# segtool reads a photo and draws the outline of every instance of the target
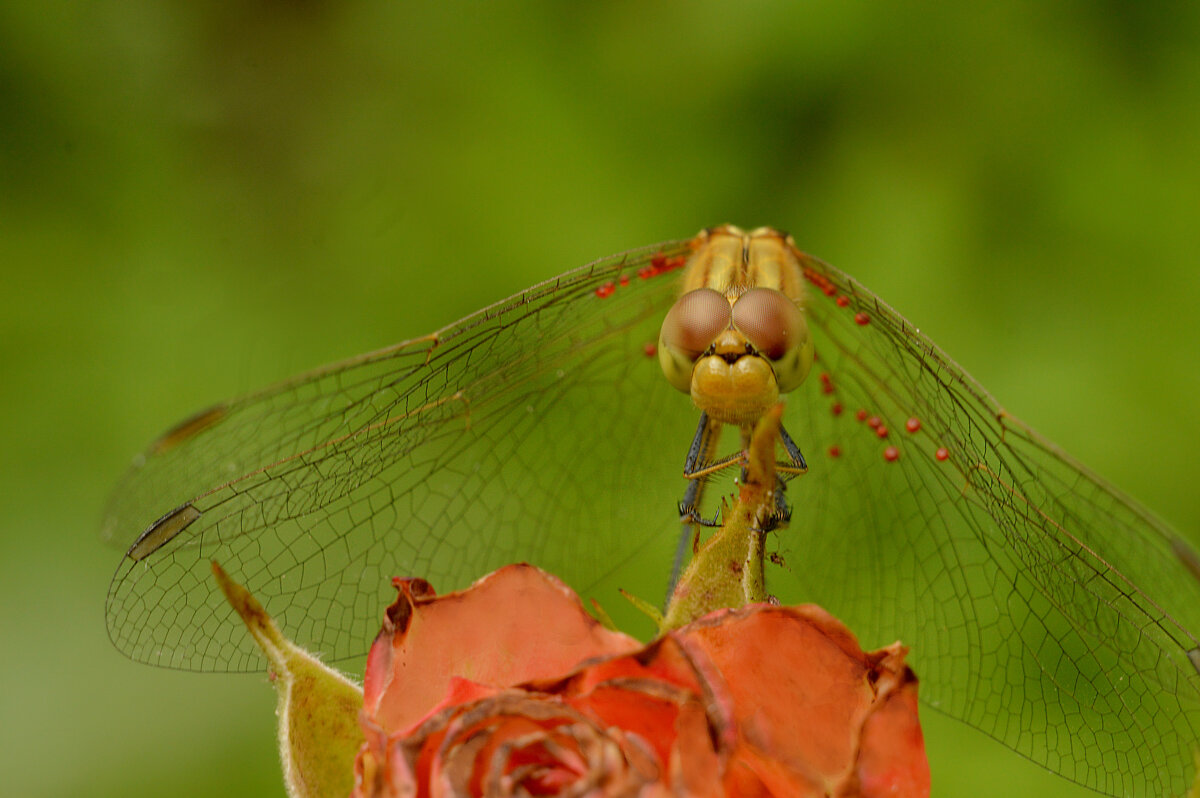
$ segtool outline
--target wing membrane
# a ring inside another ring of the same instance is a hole
[[[107,597],[110,637],[134,660],[198,670],[258,670],[263,662],[209,580],[208,559],[216,559],[259,597],[289,635],[335,659],[362,655],[374,634],[391,575],[422,575],[442,591],[458,588],[499,565],[525,559],[548,568],[620,614],[617,585],[654,599],[665,582],[678,527],[673,506],[685,487],[679,473],[697,416],[687,399],[670,388],[645,350],[676,294],[671,276],[638,277],[655,258],[685,255],[687,242],[674,242],[605,259],[514,296],[437,333],[327,367],[198,414],[159,439],[127,475],[105,516],[105,536],[140,556],[123,558]],[[1073,780],[1113,794],[1183,794],[1200,728],[1200,677],[1192,663],[1200,620],[1200,584],[1179,552],[1191,550],[1161,523],[1007,413],[945,354],[869,291],[832,266],[804,258],[813,289],[807,304],[822,374],[789,396],[785,424],[810,461],[809,473],[791,484],[792,523],[773,538],[784,565],[768,574],[769,586],[783,601],[819,601],[873,646],[901,639],[912,647],[925,701]]]
[[[264,664],[210,583],[206,562],[214,558],[255,593],[295,638],[335,659],[361,655],[375,634],[392,575],[421,575],[443,590],[458,588],[507,561],[530,560],[553,570],[585,591],[647,546],[673,544],[665,522],[663,539],[623,533],[647,513],[638,474],[656,457],[661,474],[679,474],[678,458],[656,441],[674,437],[673,426],[643,415],[646,398],[666,394],[655,360],[644,353],[676,291],[669,275],[637,276],[653,257],[680,255],[684,243],[614,257],[546,282],[432,335],[319,370],[225,405],[201,425],[188,422],[155,443],[126,477],[106,516],[105,531],[118,545],[128,546],[164,508],[187,503],[200,516],[143,559],[124,558],[110,589],[107,612],[110,635],[120,650],[138,660],[190,670],[259,670]],[[673,500],[683,481],[665,479],[655,491],[664,522],[673,521]],[[693,422],[681,413],[676,426],[686,431]],[[596,289],[612,283],[612,294],[601,298]]]
[[[1076,782],[1113,794],[1183,794],[1200,727],[1200,679],[1189,658],[1200,623],[1200,586],[1176,553],[1176,535],[1009,414],[949,358],[870,292],[834,268],[813,259],[808,266],[816,286],[807,308],[818,332],[819,367],[829,376],[801,389],[788,407],[794,435],[839,447],[839,458],[810,456],[810,474],[791,489],[794,520],[779,542],[795,581],[779,591],[785,600],[816,599],[877,645],[899,638],[911,645],[924,699]],[[887,428],[886,438],[855,414],[860,408]],[[906,429],[910,417],[921,423],[913,434]],[[888,445],[896,448],[896,460],[883,457]]]

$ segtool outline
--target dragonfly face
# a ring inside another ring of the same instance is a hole
[[[105,605],[109,635],[120,650],[138,661],[193,670],[254,671],[264,663],[210,579],[212,559],[255,594],[291,637],[334,660],[364,654],[376,632],[392,576],[420,576],[447,592],[507,563],[527,559],[614,609],[618,587],[652,598],[661,592],[678,537],[679,458],[697,423],[683,390],[720,423],[741,426],[784,393],[784,423],[809,456],[808,473],[793,486],[790,528],[768,537],[773,556],[766,587],[784,603],[817,602],[839,617],[871,648],[901,639],[911,648],[923,699],[1072,780],[1112,794],[1184,794],[1200,734],[1200,584],[1191,547],[1156,518],[1010,415],[933,343],[856,280],[799,250],[781,233],[724,228],[604,259],[556,277],[434,333],[319,369],[210,408],[173,428],[146,449],[120,484],[104,517],[104,533],[122,553]]]
[[[747,234],[730,224],[702,233],[682,279],[682,295],[667,314],[660,333],[658,351],[663,372],[672,386],[690,395],[698,408],[719,422],[749,427],[784,394],[799,386],[809,374],[813,359],[813,344],[802,309],[806,291],[802,270],[789,238],[766,227]]]

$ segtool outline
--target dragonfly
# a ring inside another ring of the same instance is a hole
[[[716,469],[697,484],[680,473],[700,412],[663,373],[663,327],[700,252],[717,235],[775,240],[802,279],[794,300],[813,350],[807,380],[786,380],[784,424],[806,453],[806,469],[790,485],[791,522],[771,533],[768,590],[784,603],[817,602],[839,617],[870,647],[900,639],[910,646],[925,702],[1075,782],[1112,795],[1184,794],[1190,783],[1200,731],[1200,558],[1180,535],[1007,412],[936,345],[854,278],[803,252],[782,232],[725,227],[605,258],[541,283],[428,335],[335,363],[207,408],[168,430],[135,459],[103,514],[102,535],[123,552],[105,602],[109,638],[133,660],[191,671],[259,671],[266,665],[209,578],[212,559],[255,594],[292,638],[334,661],[363,655],[376,633],[392,575],[421,576],[443,591],[456,589],[510,561],[536,563],[611,609],[617,589],[659,590],[679,539],[678,495],[696,485],[731,485],[737,469]],[[735,423],[711,431],[711,451],[738,452]]]
[[[680,571],[689,538],[696,544],[704,520],[698,508],[709,476],[745,460],[741,452],[717,458],[723,425],[734,425],[741,432],[741,451],[748,449],[754,426],[780,397],[803,383],[812,368],[814,348],[802,307],[805,292],[802,268],[786,235],[765,227],[747,234],[730,224],[702,232],[693,243],[677,300],[665,316],[656,348],[664,376],[672,386],[691,397],[701,416],[684,466],[684,477],[690,481],[679,508],[684,528],[673,567],[668,596]],[[774,529],[791,515],[785,499],[787,479],[807,472],[805,459],[785,428],[780,427],[778,437],[788,459],[776,463],[777,485],[774,510],[763,525]]]

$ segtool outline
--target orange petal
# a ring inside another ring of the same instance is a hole
[[[762,604],[713,614],[674,633],[709,683],[708,692],[717,702],[725,695],[732,716],[737,745],[727,773],[727,786],[739,793],[754,794],[759,787],[767,794],[852,794],[859,777],[869,779],[879,795],[928,795],[928,767],[915,711],[916,681],[904,662],[905,649],[897,644],[876,653],[864,653],[846,627],[819,607],[778,607]],[[866,752],[866,771],[856,771],[856,765]],[[894,786],[904,791],[885,792]]]
[[[917,694],[917,682],[911,671],[905,668],[905,676],[902,683],[882,699],[864,726],[857,770],[861,792],[864,798],[890,798],[898,796],[928,796],[930,791],[930,772],[918,717]]]
[[[602,682],[624,679],[634,679],[664,682],[699,694],[704,686],[691,661],[675,638],[668,636],[653,642],[630,656],[621,656],[593,663],[570,676],[570,685],[563,690],[568,694],[579,694]]]
[[[777,798],[784,795],[790,798],[826,798],[829,794],[821,774],[800,772],[794,767],[786,766],[751,746],[743,745],[735,749],[725,770],[724,779],[724,795],[740,798]]]
[[[442,702],[454,676],[492,686],[508,686],[532,680],[560,677],[586,659],[635,651],[641,643],[626,635],[608,630],[587,614],[577,596],[562,582],[530,565],[510,565],[485,577],[466,590],[437,597],[423,580],[395,580],[400,595],[387,611],[385,622],[369,654],[364,689],[364,710],[381,728],[399,732],[413,727]]]
[[[859,648],[846,652],[844,627],[826,615],[803,614],[794,608],[753,605],[742,610],[714,614],[680,632],[690,650],[712,662],[732,700],[740,736],[770,758],[803,773],[813,769],[832,778],[847,771],[854,759],[858,731],[875,695],[867,678],[870,661]]]

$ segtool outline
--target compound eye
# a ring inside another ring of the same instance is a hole
[[[741,295],[733,306],[733,318],[735,327],[742,332],[762,355],[773,361],[780,360],[807,329],[803,316],[794,303],[780,292],[764,288],[753,288]]]
[[[690,392],[692,367],[720,333],[729,327],[731,322],[731,309],[728,301],[724,295],[712,289],[700,288],[685,294],[676,301],[665,318],[661,329],[658,349],[660,361],[664,373],[673,386],[684,392]]]
[[[789,391],[801,384],[811,368],[813,347],[804,315],[793,301],[778,291],[764,288],[752,288],[738,298],[732,309],[734,325],[756,349],[760,354],[770,360],[775,371],[781,393]]]

